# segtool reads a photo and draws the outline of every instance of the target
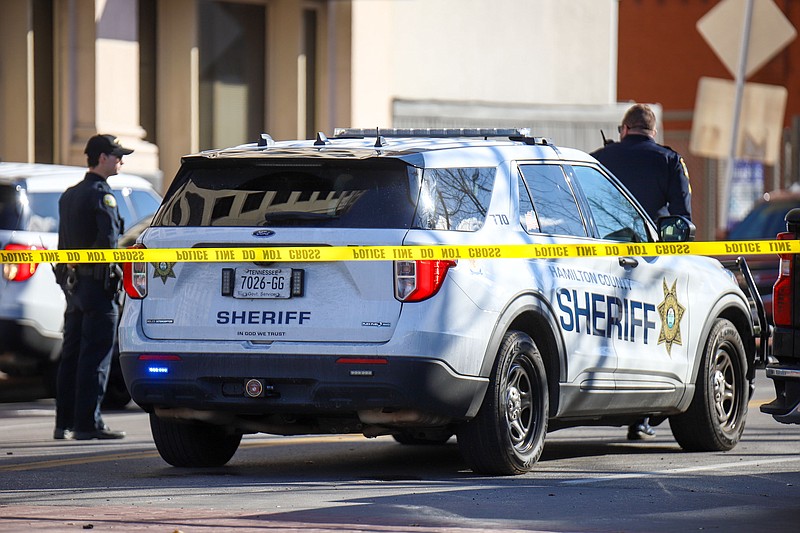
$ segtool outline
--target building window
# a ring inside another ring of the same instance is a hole
[[[300,116],[298,132],[305,133],[306,138],[313,139],[316,134],[316,80],[317,58],[317,22],[318,18],[316,9],[304,9],[303,14],[303,49],[300,57],[298,78],[301,84],[299,96],[303,99],[300,103],[299,108]]]
[[[220,148],[255,141],[264,129],[265,119],[265,73],[266,7],[262,5],[216,1],[204,1],[199,4],[200,30],[199,34],[200,88],[200,149]]]
[[[144,140],[158,145],[157,130],[157,118],[158,114],[157,103],[157,80],[156,75],[157,69],[156,62],[158,46],[157,41],[157,9],[156,0],[138,0],[139,69],[139,113],[141,126],[145,131]]]
[[[36,162],[45,163],[54,163],[54,130],[55,126],[53,118],[55,113],[54,100],[54,78],[53,69],[54,65],[53,54],[53,5],[52,0],[33,0],[32,5],[34,82],[34,157]]]

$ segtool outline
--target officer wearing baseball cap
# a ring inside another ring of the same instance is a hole
[[[56,265],[56,277],[65,293],[67,304],[65,313],[63,344],[57,379],[55,440],[122,439],[126,433],[112,430],[103,422],[100,407],[106,390],[118,317],[117,294],[120,288],[121,276],[117,264],[98,264]],[[118,237],[124,230],[117,206],[116,198],[106,180],[120,171],[123,156],[131,154],[133,150],[123,147],[113,135],[99,134],[88,139],[85,150],[89,169],[83,180],[64,192],[59,201],[59,249],[116,249]]]
[[[105,134],[101,134],[91,137],[87,143],[84,153],[88,156],[98,156],[101,154],[113,155],[119,158],[123,156],[133,153],[133,149],[127,149],[120,145],[118,139],[111,135]]]

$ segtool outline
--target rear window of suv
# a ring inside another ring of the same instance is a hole
[[[485,219],[496,169],[419,169],[398,160],[307,160],[262,160],[257,163],[236,161],[186,163],[178,174],[153,222],[154,226],[220,227],[231,226],[370,228],[411,228],[473,231],[481,227]]]
[[[14,230],[18,228],[22,211],[22,206],[18,199],[18,192],[15,187],[4,186],[0,186],[0,229]]]
[[[28,193],[23,187],[11,186],[2,186],[0,190],[0,229],[29,231],[52,232],[57,231],[58,221],[58,200],[61,193]]]
[[[28,192],[23,186],[0,186],[0,229],[45,232],[57,232],[59,220],[58,205],[62,192]],[[118,210],[127,227],[131,226],[155,212],[160,203],[160,198],[150,191],[133,189],[128,186],[121,189],[113,189],[112,191],[117,200]]]

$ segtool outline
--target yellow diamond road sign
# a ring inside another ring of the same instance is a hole
[[[745,77],[749,76],[760,68],[796,37],[796,31],[790,22],[772,0],[753,0],[753,5]],[[744,27],[747,0],[723,0],[698,21],[697,26],[698,30],[733,76],[737,75],[739,58]]]

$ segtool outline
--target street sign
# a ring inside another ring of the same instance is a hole
[[[734,167],[729,198],[727,228],[730,229],[743,219],[751,210],[764,191],[764,165],[757,161],[744,161],[736,160]]]
[[[788,93],[785,87],[747,82],[744,87],[741,115],[737,140],[736,160],[760,161],[768,165],[774,165],[780,158],[784,115]],[[723,159],[730,153],[735,95],[735,83],[731,80],[703,77],[699,81],[690,141],[690,150],[693,154],[706,157]]]
[[[796,31],[790,22],[772,0],[754,0],[746,65],[744,70],[746,78],[759,69],[796,37]],[[716,54],[733,76],[737,75],[741,44],[745,21],[745,0],[723,0],[698,21],[697,28]]]

